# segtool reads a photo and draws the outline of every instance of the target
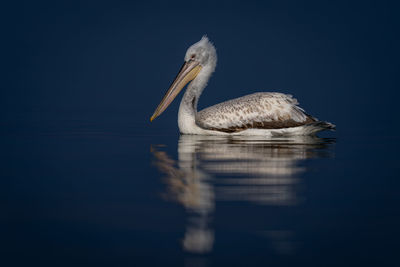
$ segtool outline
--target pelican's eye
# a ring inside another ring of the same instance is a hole
[[[192,54],[191,57],[191,59],[195,59],[196,55],[195,57],[195,54]]]

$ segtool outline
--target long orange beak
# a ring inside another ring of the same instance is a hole
[[[162,114],[162,113],[171,103],[174,99],[185,86],[187,84],[195,78],[196,78],[202,67],[198,64],[200,63],[190,60],[184,63],[175,79],[172,83],[170,87],[167,91],[162,100],[155,111],[150,119],[151,122],[157,117]]]

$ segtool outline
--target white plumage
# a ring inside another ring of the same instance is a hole
[[[251,94],[212,106],[197,112],[197,106],[199,98],[208,81],[215,69],[217,61],[216,49],[207,37],[203,37],[200,41],[191,46],[186,53],[184,65],[151,118],[152,120],[163,112],[186,84],[191,81],[181,101],[178,116],[178,123],[181,134],[220,135],[262,135],[266,136],[285,135],[310,135],[322,130],[336,128],[332,123],[319,121],[315,118],[305,113],[303,109],[298,106],[297,100],[290,95],[279,93],[270,93],[264,92]]]
[[[207,108],[197,113],[196,120],[200,127],[207,128],[228,129],[233,127],[240,128],[244,127],[249,128],[251,124],[257,123],[262,124],[260,127],[267,127],[267,124],[276,124],[276,125],[291,121],[292,124],[300,124],[306,121],[309,117],[304,113],[302,109],[297,106],[297,100],[290,95],[287,95],[279,93],[255,93],[253,94],[230,100]]]

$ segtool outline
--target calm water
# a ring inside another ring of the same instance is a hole
[[[130,114],[118,114],[111,118],[105,113],[93,116],[62,114],[42,114],[31,118],[25,114],[15,120],[2,121],[1,136],[1,197],[4,204],[1,215],[4,266],[153,266],[351,266],[358,265],[371,266],[394,265],[398,262],[399,222],[399,189],[398,138],[368,135],[357,136],[341,132],[329,134],[330,138],[301,138],[262,140],[258,138],[222,138],[187,136],[179,136],[176,127],[166,129],[145,123],[136,123],[129,120]]]

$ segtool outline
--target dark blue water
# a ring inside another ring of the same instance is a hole
[[[89,114],[40,114],[27,120],[23,113],[18,121],[2,123],[1,139],[1,197],[4,205],[2,211],[2,261],[8,266],[21,266],[29,264],[40,266],[218,266],[224,265],[231,266],[318,266],[391,265],[397,261],[399,230],[399,188],[397,151],[398,139],[393,137],[359,136],[344,136],[340,133],[324,134],[330,138],[299,138],[264,140],[257,138],[235,138],[180,136],[174,131],[164,132],[149,126],[137,124],[129,119],[131,113],[107,113]]]
[[[398,8],[393,1],[195,1],[9,1],[0,7],[0,204],[0,266],[400,266],[398,256],[400,235],[399,122],[399,24]],[[276,139],[272,140],[187,137],[179,135],[176,119],[179,100],[174,101],[168,109],[151,124],[149,119],[182,64],[186,49],[206,34],[217,48],[218,65],[199,102],[200,109],[229,99],[260,91],[276,91],[294,95],[309,114],[337,125],[337,132],[320,134],[321,138]]]

